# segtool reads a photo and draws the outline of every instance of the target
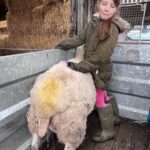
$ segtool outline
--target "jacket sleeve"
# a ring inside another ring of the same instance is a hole
[[[114,25],[115,27],[113,29],[109,38],[103,41],[100,41],[100,43],[97,48],[94,52],[92,52],[90,56],[79,63],[78,64],[76,63],[71,62],[67,65],[72,69],[80,72],[86,73],[91,72],[97,70],[100,66],[100,64],[107,61],[111,56],[113,52],[113,51],[117,44],[118,36],[119,32],[116,26]]]
[[[72,38],[69,38],[63,41],[56,46],[55,49],[59,49],[68,50],[74,48],[75,48],[84,44],[85,44],[86,41],[87,29],[89,25],[90,24],[86,25],[86,26],[80,34]]]

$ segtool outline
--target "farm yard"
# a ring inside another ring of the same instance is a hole
[[[59,42],[69,37],[72,37],[78,34],[93,17],[93,14],[97,11],[96,6],[97,0],[58,0],[54,1],[48,0],[0,0],[0,79],[0,150],[31,150],[31,135],[27,127],[27,121],[26,114],[29,107],[30,95],[30,91],[38,75],[42,73],[60,61],[69,59],[74,57],[75,49],[66,52],[54,48]],[[95,110],[88,116],[86,135],[84,140],[77,150],[150,150],[150,79],[150,50],[149,46],[150,42],[150,1],[140,0],[123,0],[120,8],[119,15],[129,21],[131,25],[131,29],[127,32],[119,35],[118,44],[114,51],[112,58],[113,66],[112,78],[108,89],[108,93],[116,97],[120,115],[122,119],[121,124],[115,127],[115,138],[103,143],[97,143],[92,141],[91,138],[99,129],[100,123],[98,119],[98,116]],[[40,146],[40,150],[63,150],[65,145],[58,141],[56,134],[49,131],[47,135],[43,138]]]
[[[93,111],[93,112],[88,118],[87,135],[86,133],[85,139],[83,142],[83,144],[76,150],[101,150],[99,149],[106,150],[138,150],[136,149],[144,150],[148,150],[147,148],[148,140],[148,136],[147,136],[149,131],[148,126],[145,124],[138,124],[135,122],[131,120],[127,119],[122,119],[122,122],[120,126],[117,126],[115,127],[116,135],[115,139],[107,141],[103,143],[97,143],[91,140],[91,138],[96,131],[98,130],[99,122],[98,117],[95,111]],[[55,134],[52,134],[49,139],[48,142],[44,141],[40,148],[40,150],[50,150],[48,149],[57,150],[62,150],[64,149],[64,145],[57,141],[57,139]]]

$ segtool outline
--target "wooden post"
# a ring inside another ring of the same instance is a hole
[[[80,32],[83,28],[83,20],[84,8],[84,4],[85,0],[78,0],[78,32]]]
[[[96,11],[96,8],[97,0],[88,0],[88,21],[91,21],[93,15]]]
[[[92,1],[90,0],[88,0],[88,22],[91,21],[92,15],[92,11],[91,11],[93,6],[92,3]]]
[[[76,35],[77,33],[77,16],[78,18],[77,13],[78,13],[77,10],[77,1],[75,0],[71,0],[71,10],[72,14],[71,21],[72,26],[71,31],[71,35]]]
[[[73,28],[76,28],[77,32],[75,33],[79,33],[81,30],[82,32],[82,30],[87,23],[87,22],[91,21],[93,14],[95,11],[95,7],[97,0],[72,0],[72,18]]]

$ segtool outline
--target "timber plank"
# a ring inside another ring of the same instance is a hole
[[[81,144],[77,150],[93,150],[94,146],[94,142],[91,141],[90,137],[86,137],[82,144],[82,146]]]
[[[146,150],[146,142],[147,140],[146,135],[148,135],[148,130],[144,127],[138,125],[132,121],[127,120],[123,120],[118,132],[118,134],[113,147],[113,150],[138,150],[136,149],[141,150]]]
[[[117,137],[116,138],[113,148],[113,150],[131,150],[132,144],[133,133],[134,127],[133,129],[133,124],[127,124],[129,123],[125,121],[124,120],[120,126]]]
[[[114,143],[117,136],[119,128],[119,126],[115,126],[115,133],[116,137],[113,139],[109,140],[105,142],[100,143],[100,141],[98,144],[98,141],[95,145],[93,150],[112,150],[113,148]],[[119,148],[118,150],[120,150]]]
[[[109,140],[111,141],[107,141],[102,143],[96,143],[93,150],[112,150],[113,145],[114,141],[115,140]]]
[[[89,115],[87,123],[87,130],[85,138],[82,144],[76,149],[79,150],[147,150],[146,147],[148,144],[147,139],[149,130],[147,126],[145,125],[139,125],[132,121],[128,119],[122,119],[122,122],[120,126],[115,126],[116,135],[115,139],[110,140],[102,143],[97,143],[92,141],[91,138],[94,133],[98,130],[99,130],[99,122],[98,117],[95,111],[94,111]],[[50,139],[47,147],[47,142],[43,143],[40,150],[50,150],[48,149],[57,150],[64,150],[64,144],[59,143],[57,139],[55,133]]]
[[[149,131],[148,130],[147,126],[145,125],[140,125],[134,124],[133,126],[134,128],[133,133],[132,146],[132,150],[146,150],[147,144],[147,136]]]

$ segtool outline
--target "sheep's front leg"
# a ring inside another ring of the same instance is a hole
[[[64,150],[75,150],[74,146],[71,144],[70,143],[66,143],[65,146]]]
[[[34,133],[32,136],[32,140],[31,149],[34,150],[38,150],[40,143],[40,139],[37,133]]]

